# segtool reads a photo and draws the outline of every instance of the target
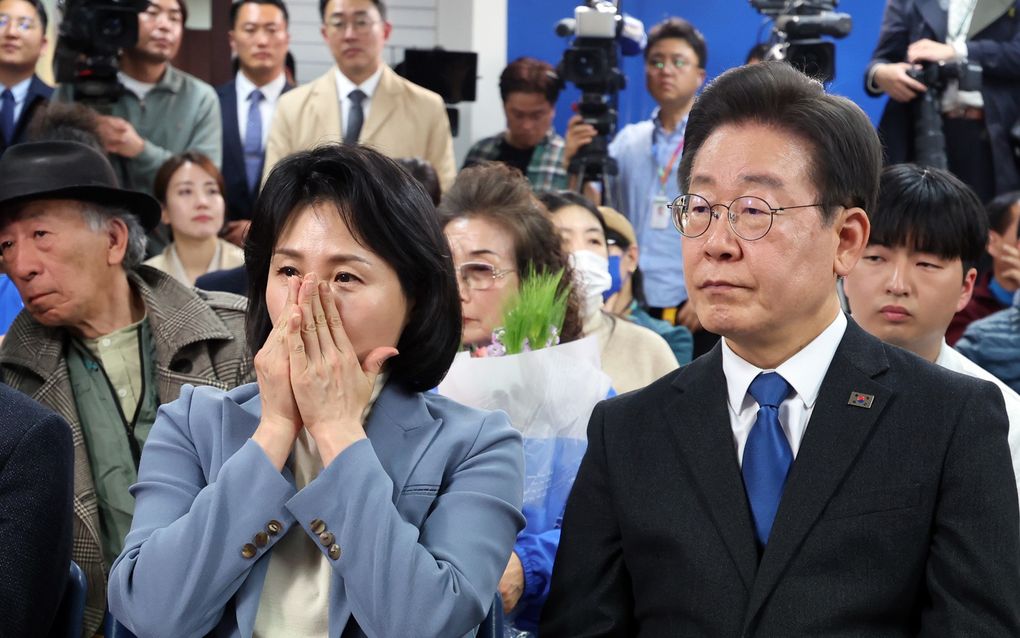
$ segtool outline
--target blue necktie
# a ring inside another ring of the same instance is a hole
[[[362,102],[367,96],[364,92],[359,89],[355,89],[348,94],[351,103],[348,115],[348,122],[344,136],[344,142],[351,143],[357,143],[364,121],[364,112]]]
[[[246,173],[248,180],[249,191],[254,194],[257,190],[262,171],[264,159],[262,145],[262,120],[259,106],[264,97],[260,90],[256,89],[247,96],[250,103],[243,147]]]
[[[13,94],[9,89],[5,89],[0,96],[0,100],[3,104],[0,104],[0,136],[1,134],[6,145],[11,145],[13,142],[15,123],[14,115],[15,109],[15,102]]]
[[[753,426],[748,436],[743,453],[742,472],[746,491],[753,515],[757,537],[762,546],[766,545],[778,509],[785,483],[793,458],[791,448],[779,420],[779,406],[791,391],[791,385],[776,372],[760,373],[750,384],[749,392],[760,406]]]

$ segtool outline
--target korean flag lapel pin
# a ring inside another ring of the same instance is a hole
[[[848,403],[848,405],[864,408],[871,408],[874,400],[874,395],[867,394],[855,391],[851,393]]]

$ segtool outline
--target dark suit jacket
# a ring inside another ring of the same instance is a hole
[[[1020,0],[977,0],[967,39],[968,59],[983,67],[983,96],[985,108],[985,120],[992,149],[996,191],[1000,193],[1020,189],[1020,173],[1012,149],[1009,132],[1020,116],[1020,32]],[[872,68],[876,63],[904,62],[909,44],[924,38],[944,42],[947,35],[947,11],[940,7],[940,0],[888,0],[878,42],[865,76],[866,90],[875,95],[866,82]],[[879,126],[889,164],[911,161],[914,155],[913,143],[914,105],[889,100]]]
[[[70,427],[61,417],[28,397],[4,384],[0,384],[0,546],[4,547],[0,554],[0,606],[3,610],[3,618],[0,622],[0,636],[23,637],[47,636],[66,585],[71,557],[72,531],[73,451]]]
[[[1007,421],[1000,392],[994,385],[952,373],[869,336],[851,321],[826,375],[785,489],[768,544],[760,561],[726,405],[726,382],[721,365],[721,346],[646,388],[599,404],[589,425],[589,446],[568,502],[541,633],[546,636],[779,637],[810,636],[1020,636],[1020,516],[1007,441]],[[870,409],[847,404],[852,391],[875,395]]]
[[[227,191],[225,195],[228,220],[250,219],[258,191],[252,192],[248,186],[243,153],[243,141],[239,128],[237,113],[237,103],[236,80],[217,86],[216,91],[219,98],[222,124],[223,152],[222,171]],[[284,86],[283,92],[285,93],[294,87],[289,83]]]
[[[46,104],[55,90],[37,77],[33,75],[28,91],[24,106],[15,125],[15,130],[13,140],[5,140],[0,133],[0,154],[1,156],[8,146],[26,141],[27,128],[35,112]]]
[[[248,277],[244,265],[231,269],[208,272],[198,277],[194,286],[202,290],[228,292],[246,297],[248,293]]]

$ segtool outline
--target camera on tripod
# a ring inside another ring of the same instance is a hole
[[[835,75],[835,45],[821,37],[844,38],[852,31],[852,19],[849,14],[836,12],[837,0],[748,0],[755,10],[773,20],[772,45],[765,59],[785,60],[806,74],[823,82],[831,82]]]
[[[63,0],[60,6],[62,15],[55,54],[55,74],[58,82],[72,85],[73,99],[94,106],[108,105],[116,101],[124,90],[117,78],[120,50],[136,45],[138,38],[138,15],[149,6],[148,0]]]
[[[956,81],[959,91],[980,91],[982,84],[982,66],[964,61],[952,62],[925,62],[920,67],[908,70],[907,75],[925,85],[928,89],[914,100],[915,110],[914,161],[919,164],[947,170],[948,166],[943,130],[941,101],[945,91],[951,82]]]
[[[571,161],[567,171],[571,174],[579,176],[579,185],[589,181],[599,181],[608,186],[606,177],[618,174],[618,166],[608,153],[609,141],[616,131],[618,94],[625,86],[627,80],[619,67],[619,55],[633,55],[641,52],[646,40],[642,23],[621,13],[617,2],[602,0],[588,0],[587,4],[576,7],[574,18],[561,20],[556,27],[556,34],[563,38],[573,34],[574,38],[556,69],[561,86],[570,82],[583,92],[577,106],[579,115],[597,130],[597,136],[588,144],[580,148]]]

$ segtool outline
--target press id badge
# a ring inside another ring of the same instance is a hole
[[[654,229],[665,229],[669,227],[671,223],[671,215],[669,207],[669,201],[665,196],[660,194],[654,197],[652,201],[652,213],[650,226]]]

